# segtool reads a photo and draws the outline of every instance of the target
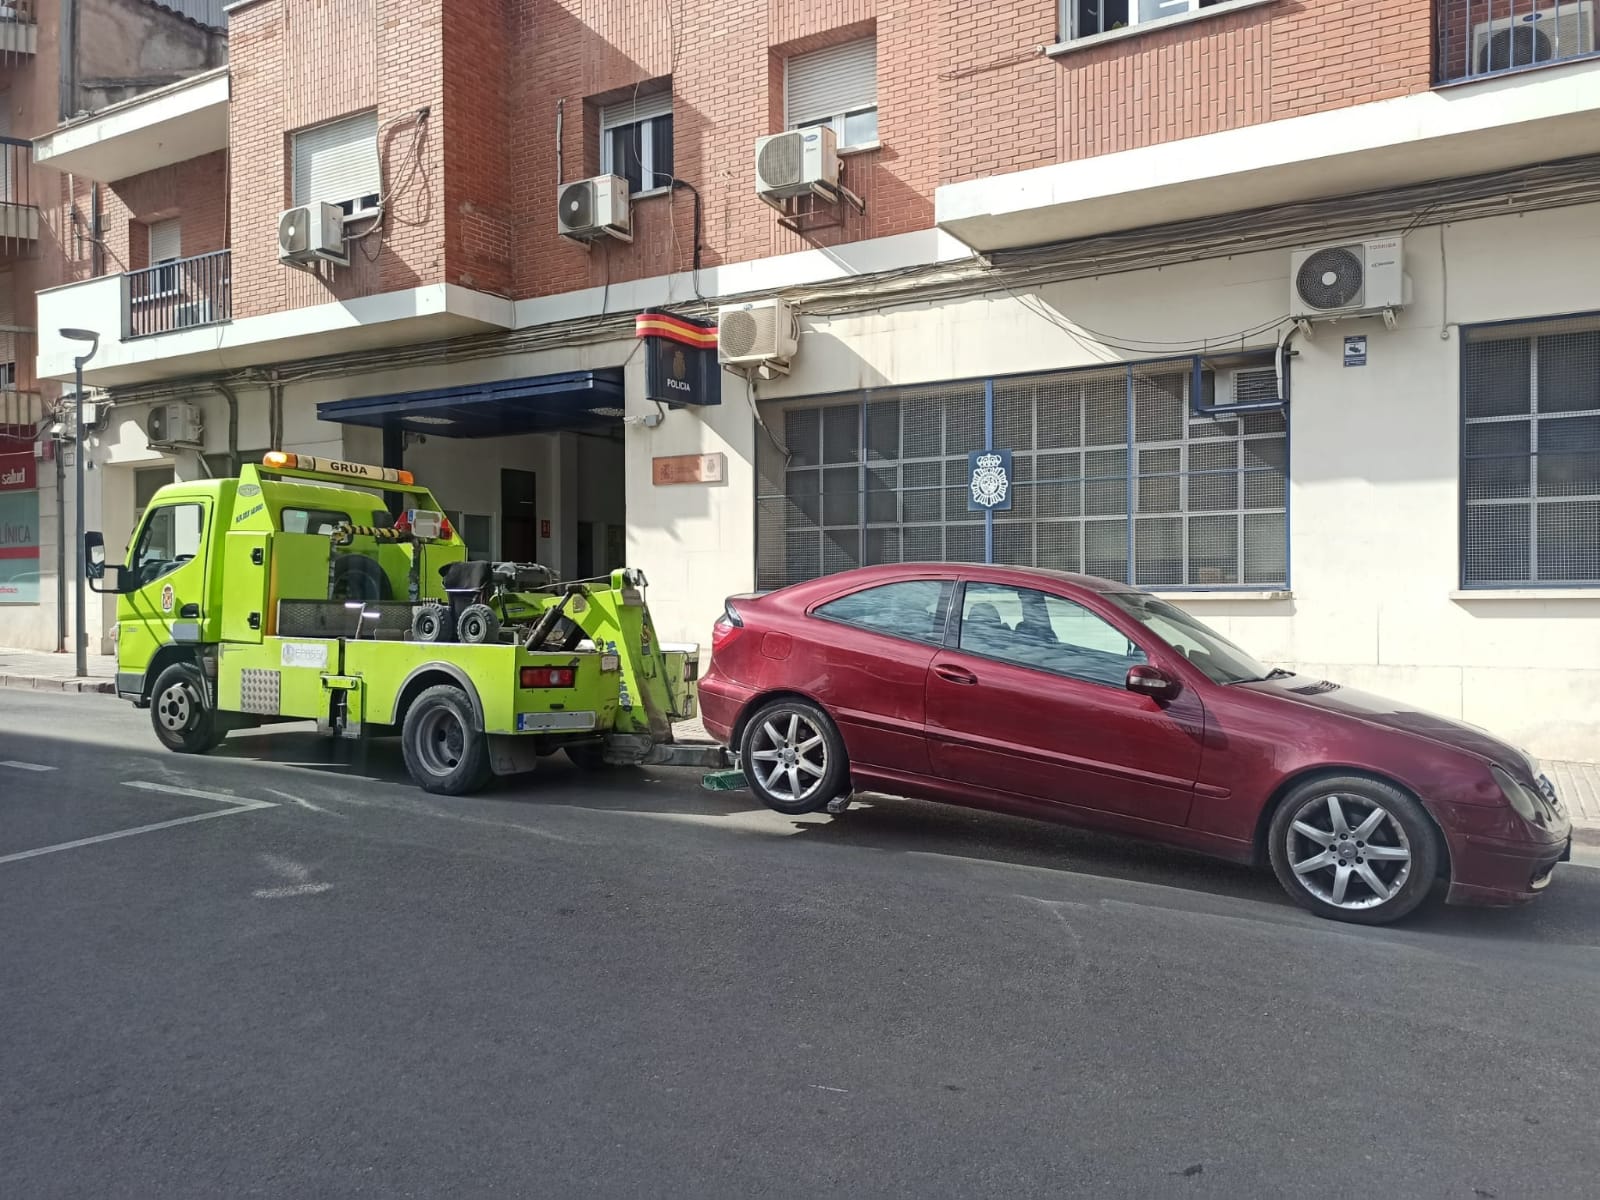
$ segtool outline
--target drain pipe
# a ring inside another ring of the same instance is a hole
[[[261,372],[267,383],[269,402],[269,449],[282,450],[283,422],[283,385],[275,369]]]
[[[229,410],[227,443],[229,470],[229,476],[237,476],[240,470],[239,451],[239,402],[236,392],[228,385],[218,381],[214,386],[223,395]]]

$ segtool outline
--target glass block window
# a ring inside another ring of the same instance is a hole
[[[1600,586],[1600,316],[1573,319],[1471,328],[1464,335],[1461,388],[1462,434],[1462,586]]]
[[[758,584],[764,590],[863,565],[921,561],[995,562],[1087,573],[1157,589],[1281,588],[1287,586],[1287,428],[1282,410],[1214,417],[1192,413],[1189,393],[1196,375],[1192,360],[894,389],[764,407],[758,454]],[[968,510],[968,453],[987,448],[1012,450],[1012,508],[989,515]]]

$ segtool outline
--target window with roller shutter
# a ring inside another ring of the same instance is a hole
[[[671,90],[638,96],[600,108],[601,145],[601,173],[621,176],[629,182],[630,195],[637,196],[670,187],[673,177],[673,110]]]
[[[785,97],[786,127],[791,129],[826,125],[833,128],[839,149],[860,148],[876,144],[878,137],[875,38],[868,38],[794,57],[785,66]]]
[[[368,112],[299,131],[293,135],[293,202],[296,207],[318,202],[337,204],[348,218],[370,215],[378,210],[382,188],[378,150],[376,113]]]
[[[178,218],[151,223],[147,228],[148,260],[150,267],[158,267],[164,264],[175,264],[181,257],[181,225]],[[178,289],[178,272],[176,266],[155,272],[150,282],[152,286],[149,296],[165,296],[175,294]]]

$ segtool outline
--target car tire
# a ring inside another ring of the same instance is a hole
[[[1269,855],[1275,874],[1290,897],[1314,914],[1334,920],[1367,925],[1387,924],[1407,916],[1428,898],[1440,861],[1439,833],[1430,816],[1414,797],[1390,784],[1367,777],[1342,775],[1314,778],[1295,787],[1278,806],[1268,832]]]
[[[429,794],[464,795],[480,790],[492,776],[487,737],[475,728],[474,710],[464,690],[451,684],[440,684],[423,691],[407,710],[402,729],[402,750],[406,766],[413,780]]]
[[[763,706],[746,722],[740,738],[740,764],[752,791],[766,806],[786,815],[798,815],[820,810],[849,788],[849,769],[844,744],[833,722],[819,706],[799,699],[779,699]]]
[[[177,663],[166,668],[160,675],[151,694],[151,716],[155,734],[164,746],[178,753],[203,754],[215,748],[227,733],[220,725],[210,699],[208,686],[200,669],[192,663]]]
[[[461,642],[467,644],[490,644],[498,641],[501,628],[500,620],[489,606],[482,604],[473,604],[462,610],[456,622],[456,635]]]
[[[412,623],[412,634],[415,641],[426,643],[447,643],[455,640],[454,615],[447,605],[434,603],[421,606],[414,611]]]

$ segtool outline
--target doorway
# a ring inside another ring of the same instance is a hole
[[[501,527],[500,550],[504,560],[516,562],[539,562],[538,537],[539,533],[536,497],[536,473],[512,469],[501,469]]]

